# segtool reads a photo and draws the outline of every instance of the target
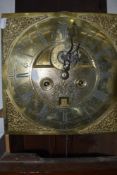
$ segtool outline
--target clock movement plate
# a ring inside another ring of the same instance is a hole
[[[6,125],[6,129],[8,133],[23,134],[77,134],[88,133],[111,132],[115,132],[117,129],[116,94],[117,48],[116,29],[117,19],[117,15],[97,14],[75,13],[62,12],[60,13],[43,13],[31,14],[27,13],[23,14],[2,15],[7,18],[7,23],[6,27],[3,31],[3,76],[4,94]]]

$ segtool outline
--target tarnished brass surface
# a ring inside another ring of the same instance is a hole
[[[16,14],[2,15],[7,18],[7,25],[3,32],[3,75],[4,97],[4,108],[6,120],[6,131],[10,133],[21,134],[67,134],[111,132],[117,132],[117,103],[116,98],[117,94],[116,90],[117,50],[117,15],[76,13],[60,12],[62,13],[36,13]],[[65,59],[70,58],[70,64],[69,69],[66,69],[66,64]]]

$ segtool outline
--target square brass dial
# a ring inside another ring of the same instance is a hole
[[[117,94],[116,90],[117,60],[117,15],[105,14],[60,12],[58,13],[31,13],[9,14],[3,14],[3,17],[7,18],[6,28],[2,32],[3,76],[4,113],[5,117],[6,131],[11,134],[78,134],[110,132],[117,132]]]

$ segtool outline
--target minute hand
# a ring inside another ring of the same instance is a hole
[[[74,65],[74,63],[76,64],[79,58],[79,52],[78,52],[80,45],[76,40],[77,37],[76,36],[77,32],[76,28],[77,30],[76,26],[77,28],[76,24],[72,24],[72,26],[69,30],[69,33],[71,46],[67,53],[64,55],[63,56],[63,62],[64,60],[63,65],[62,78],[65,79],[67,79],[69,76],[69,72],[72,62]]]
[[[65,71],[65,67],[68,71],[70,68],[70,64],[73,63],[77,63],[77,62],[79,58],[79,52],[78,52],[80,45],[76,40],[78,34],[77,31],[78,29],[75,23],[73,23],[71,28],[69,30],[69,34],[70,38],[71,46],[68,52],[67,52],[65,57],[64,58],[64,67],[63,65]]]

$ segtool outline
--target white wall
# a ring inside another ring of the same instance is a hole
[[[1,28],[0,30],[0,109],[1,109],[3,105],[2,100],[2,76],[1,63]],[[3,128],[4,125],[3,120],[4,119],[0,118],[0,137],[1,137],[4,131],[4,126]]]
[[[15,12],[15,0],[0,0],[0,13],[11,13]],[[110,13],[117,13],[117,0],[107,0],[107,12]],[[2,107],[2,97],[1,99],[2,95],[1,78],[1,64],[0,65],[0,110]],[[0,119],[0,136],[2,135],[4,130],[3,125],[3,119]],[[1,49],[1,35],[0,37],[0,49]],[[1,63],[1,59],[0,58],[0,63]],[[1,54],[1,50],[0,50],[0,54]]]
[[[117,14],[117,0],[107,0],[107,11],[108,13],[112,13],[115,14],[113,13]]]
[[[15,0],[0,0],[0,13],[11,13],[15,12]]]

